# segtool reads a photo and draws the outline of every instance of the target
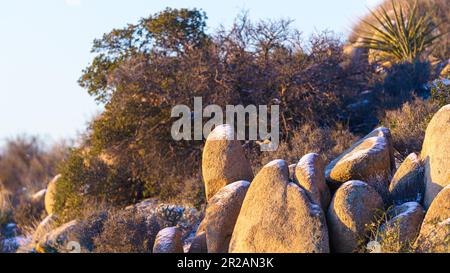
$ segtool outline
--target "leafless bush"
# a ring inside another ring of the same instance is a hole
[[[7,141],[4,147],[0,148],[0,180],[5,189],[15,194],[20,193],[24,190],[29,193],[34,193],[46,187],[46,185],[56,173],[55,169],[57,165],[66,155],[68,151],[65,143],[59,143],[50,148],[46,148],[42,141],[35,137],[22,136]]]
[[[261,158],[253,161],[260,160],[252,164],[255,166],[264,165],[274,159],[284,159],[290,164],[296,164],[303,155],[314,152],[320,154],[326,162],[329,162],[335,158],[353,144],[357,138],[340,124],[334,128],[321,128],[311,124],[305,124],[293,132],[291,137],[288,141],[281,143],[277,151],[273,152],[266,152],[261,155]]]
[[[110,211],[108,217],[104,223],[102,232],[98,237],[94,238],[94,251],[104,253],[151,253],[156,236],[160,229],[159,225],[155,217],[151,217],[149,218],[131,209],[131,210]]]
[[[438,109],[438,105],[428,100],[424,100],[417,98],[411,102],[406,102],[400,109],[390,110],[386,111],[381,119],[383,125],[390,129],[392,134],[394,148],[399,152],[403,159],[413,152],[420,153],[425,135],[426,128],[429,122]]]

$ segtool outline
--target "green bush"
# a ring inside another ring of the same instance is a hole
[[[438,79],[431,83],[431,99],[441,107],[445,105],[450,104],[450,80],[448,79]]]
[[[87,206],[93,202],[97,202],[119,206],[135,202],[143,198],[142,193],[142,184],[137,181],[130,179],[131,175],[127,172],[126,165],[123,167],[112,168],[100,157],[91,155],[86,149],[80,148],[72,150],[67,160],[64,161],[59,170],[61,177],[57,184],[57,188],[55,210],[61,214],[60,218],[64,220],[69,220],[74,218],[79,215],[85,206]]]

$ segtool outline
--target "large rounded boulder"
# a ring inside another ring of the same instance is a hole
[[[55,202],[56,196],[55,198],[56,193],[58,180],[61,178],[61,175],[57,175],[49,182],[45,195],[45,208],[48,215],[50,215],[54,213]]]
[[[450,185],[442,189],[431,204],[426,214],[420,230],[419,236],[416,242],[416,247],[419,252],[450,252]]]
[[[390,136],[390,131],[386,128],[381,127],[375,130],[362,139],[357,142],[327,166],[325,173],[327,181],[332,189],[336,189],[345,182],[352,180],[359,180],[364,181],[376,189],[386,201],[388,196],[388,185],[392,170],[395,164],[393,157],[393,153]]]
[[[248,181],[239,181],[228,185],[221,189],[209,200],[206,212],[205,220],[206,239],[209,253],[224,253],[228,252],[229,244],[241,207],[250,184]]]
[[[327,213],[328,225],[330,232],[330,239],[332,248],[335,252],[342,253],[348,253],[357,252],[361,247],[360,243],[364,240],[367,234],[367,225],[371,224],[375,219],[377,214],[383,210],[383,201],[379,194],[370,186],[366,183],[361,181],[350,181],[343,184],[336,192],[333,198]]]
[[[226,124],[218,126],[211,132],[207,138],[203,152],[202,159],[202,174],[205,185],[206,199],[208,200],[223,187],[233,182],[243,180],[251,181],[253,178],[253,173],[249,162],[246,157],[240,141],[236,140],[234,130],[230,125]]]
[[[394,203],[396,205],[402,204],[408,202],[417,202],[421,203],[423,198],[424,192],[424,180],[423,174],[424,172],[422,164],[420,160],[416,154],[412,153],[406,158],[397,170],[394,175],[391,181],[389,189],[391,199]]]
[[[289,181],[288,168],[284,160],[276,160],[267,164],[261,169],[252,182],[245,198],[232,235],[229,252],[234,253],[316,253],[329,252],[328,234],[325,216],[320,206],[315,204],[310,201],[305,191],[297,185]]]
[[[446,105],[437,112],[432,119],[427,127],[424,141],[421,153],[421,159],[423,160],[425,168],[425,189],[424,206],[428,208],[438,193],[446,186],[450,184],[450,105]]]
[[[310,153],[302,157],[298,163],[295,168],[295,180],[306,192],[309,198],[315,203],[319,205],[326,211],[331,200],[331,195],[328,187],[326,183],[324,174],[325,170],[325,164],[322,158],[318,154],[314,153]]]

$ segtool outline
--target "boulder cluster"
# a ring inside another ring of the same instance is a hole
[[[437,111],[428,126],[421,154],[410,154],[402,163],[395,163],[391,132],[382,126],[361,139],[327,165],[319,154],[312,153],[299,156],[299,162],[287,162],[281,159],[275,160],[267,164],[254,174],[240,142],[235,139],[233,128],[228,125],[217,126],[208,137],[203,151],[202,164],[203,181],[205,185],[207,204],[203,219],[194,230],[187,245],[178,226],[162,228],[155,237],[152,252],[159,253],[336,253],[368,252],[372,251],[397,252],[407,249],[419,252],[450,252],[450,104]],[[45,207],[49,215],[38,227],[33,238],[38,245],[54,240],[70,241],[70,232],[78,223],[73,221],[55,229],[54,193],[59,177],[56,177],[49,185],[45,195]]]
[[[407,247],[418,252],[450,252],[450,104],[435,114],[428,127],[420,156],[412,153],[400,164],[395,163],[391,134],[388,128],[381,127],[372,131],[327,165],[319,154],[311,153],[302,156],[298,162],[286,162],[281,159],[272,161],[260,169],[254,177],[240,143],[234,140],[232,127],[226,125],[217,127],[208,138],[203,153],[203,176],[208,200],[206,215],[201,224],[191,248],[195,248],[195,252],[224,253],[263,253],[268,252],[291,253],[325,253],[329,252],[346,253],[368,251],[368,245],[378,242],[382,251],[400,251]]]

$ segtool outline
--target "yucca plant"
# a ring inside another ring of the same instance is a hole
[[[430,48],[434,40],[438,39],[442,34],[437,33],[438,26],[433,20],[431,14],[424,12],[419,12],[417,1],[411,8],[411,4],[405,11],[401,5],[397,6],[392,0],[392,11],[390,14],[384,7],[380,7],[379,12],[371,11],[372,16],[377,21],[373,23],[363,19],[363,23],[368,27],[369,31],[365,31],[359,41],[358,47],[370,49],[379,52],[384,61],[397,62],[412,62],[419,59],[426,49]]]

